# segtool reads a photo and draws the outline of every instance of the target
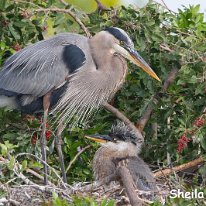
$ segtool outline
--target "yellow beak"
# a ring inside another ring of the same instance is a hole
[[[145,72],[155,79],[159,81],[161,81],[154,71],[151,68],[146,62],[140,55],[138,52],[131,48],[126,46],[125,48],[120,46],[121,45],[116,44],[115,43],[114,48],[115,51],[123,56],[128,59],[136,65],[143,69]]]
[[[91,140],[95,141],[99,143],[105,143],[112,140],[109,136],[105,135],[100,135],[98,136],[94,135],[90,136],[86,135],[85,137]]]

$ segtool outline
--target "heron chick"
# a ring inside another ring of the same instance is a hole
[[[148,166],[138,155],[142,146],[135,133],[123,123],[119,122],[116,126],[112,126],[111,131],[108,135],[104,135],[86,136],[88,138],[101,143],[101,147],[96,151],[93,162],[93,168],[95,179],[98,181],[103,181],[107,179],[107,177],[111,176],[116,173],[117,169],[116,161],[124,159],[128,161],[126,166],[128,169],[137,188],[137,189],[145,191],[156,191],[155,180],[153,174]]]

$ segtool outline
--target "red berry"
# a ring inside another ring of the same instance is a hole
[[[178,140],[177,152],[180,153],[181,153],[183,149],[187,147],[187,142],[188,144],[189,140],[187,137],[186,133],[182,135]]]
[[[36,144],[38,138],[36,134],[34,134],[32,138],[31,142],[33,145]]]
[[[52,134],[53,133],[49,130],[47,130],[45,136],[46,134],[46,140],[48,141],[50,138]]]
[[[22,49],[20,45],[18,43],[12,46],[12,48],[16,51],[18,51]]]
[[[194,126],[201,127],[205,124],[205,120],[199,117],[199,118],[196,119],[194,123]]]
[[[181,138],[182,141],[186,143],[190,141],[189,140],[186,135],[185,133]]]
[[[5,20],[1,21],[1,26],[3,27],[7,27],[9,25],[9,21]]]
[[[41,118],[39,121],[39,124],[42,124],[43,122]],[[48,122],[47,124],[46,122],[46,128],[50,127],[49,126]]]
[[[42,27],[42,31],[47,31],[48,27],[48,25],[47,27],[46,25]]]

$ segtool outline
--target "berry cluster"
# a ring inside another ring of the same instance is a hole
[[[187,147],[187,143],[191,140],[187,137],[187,135],[185,132],[178,140],[177,152],[180,153],[181,153],[184,148]]]
[[[48,123],[47,125],[46,123],[46,127],[47,129],[45,135],[46,136],[46,140],[49,141],[49,139],[50,139],[52,135],[52,131],[48,129],[49,127]],[[36,144],[36,143],[38,139],[38,134],[39,133],[35,132],[32,137],[31,142],[33,145]],[[40,123],[41,125],[41,120]]]
[[[205,123],[205,119],[204,119],[200,117],[196,119],[193,125],[197,127],[202,127]]]
[[[17,43],[13,45],[12,48],[16,51],[18,51],[22,49],[21,45],[20,45]]]
[[[189,131],[186,131],[178,140],[177,144],[178,144],[177,148],[177,152],[180,153],[181,153],[183,149],[187,147],[187,143],[192,139],[190,139],[186,136],[189,134],[189,135],[193,135],[197,130],[199,128],[203,126],[206,122],[204,118],[202,118],[206,115],[202,115],[201,117],[196,118],[193,124],[194,128]]]

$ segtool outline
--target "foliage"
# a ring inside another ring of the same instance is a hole
[[[108,200],[104,199],[101,203],[97,202],[92,198],[88,197],[80,197],[74,196],[71,204],[66,202],[65,200],[61,200],[56,194],[53,194],[53,205],[56,206],[114,206],[115,201],[113,200]]]
[[[128,32],[134,41],[135,47],[164,82],[169,72],[175,67],[179,68],[178,76],[167,92],[161,90],[163,83],[156,82],[133,65],[129,63],[129,71],[125,84],[115,97],[113,104],[135,123],[142,116],[148,105],[152,104],[151,98],[156,92],[160,92],[161,96],[159,103],[155,105],[153,114],[144,131],[145,137],[145,147],[142,151],[142,157],[157,169],[157,165],[161,166],[178,165],[194,159],[200,155],[204,155],[206,150],[206,131],[205,116],[203,112],[206,100],[206,86],[205,81],[206,69],[206,46],[205,42],[206,34],[206,24],[203,20],[203,14],[199,13],[199,6],[191,6],[180,11],[177,15],[167,12],[157,4],[151,3],[146,7],[139,10],[123,7],[113,11],[99,13],[95,11],[85,17],[84,11],[73,10],[93,34],[109,26],[117,26]],[[53,0],[13,1],[0,0],[0,7],[0,64],[13,53],[30,44],[38,41],[52,34],[63,32],[71,32],[84,33],[75,21],[68,15],[56,12],[38,12],[37,9],[54,7],[65,8],[60,1]],[[37,117],[32,119],[22,118],[19,112],[6,109],[0,109],[0,155],[5,156],[14,156],[21,152],[29,152],[40,156],[38,133],[41,128]],[[84,138],[84,134],[106,133],[116,118],[102,109],[87,126],[85,130],[78,128],[72,132],[66,129],[64,133],[64,153],[66,166],[73,159],[77,152],[90,142]],[[92,177],[91,167],[93,154],[97,148],[96,144],[92,143],[94,149],[85,151],[72,166],[68,174],[70,183],[77,181],[90,181]],[[49,164],[58,170],[57,155],[53,148],[54,133],[48,138]],[[1,182],[13,177],[12,168],[8,166],[1,168],[2,172]],[[28,158],[25,167],[34,168],[41,170],[42,165],[32,158]],[[83,204],[77,197],[77,205],[96,205],[89,199],[85,199]],[[158,126],[158,135],[156,139],[152,126],[155,122]],[[184,147],[178,148],[183,137],[188,138]],[[55,198],[56,205],[68,205]],[[205,174],[205,169],[196,174],[201,178],[201,174]],[[25,162],[25,157],[20,157],[18,161]],[[198,119],[205,122],[202,124],[197,123]],[[34,135],[38,135],[36,140],[32,142]],[[179,205],[183,205],[183,200],[179,200]],[[193,185],[200,184],[194,180]],[[168,154],[171,160],[167,161]],[[53,132],[55,128],[50,128]]]

